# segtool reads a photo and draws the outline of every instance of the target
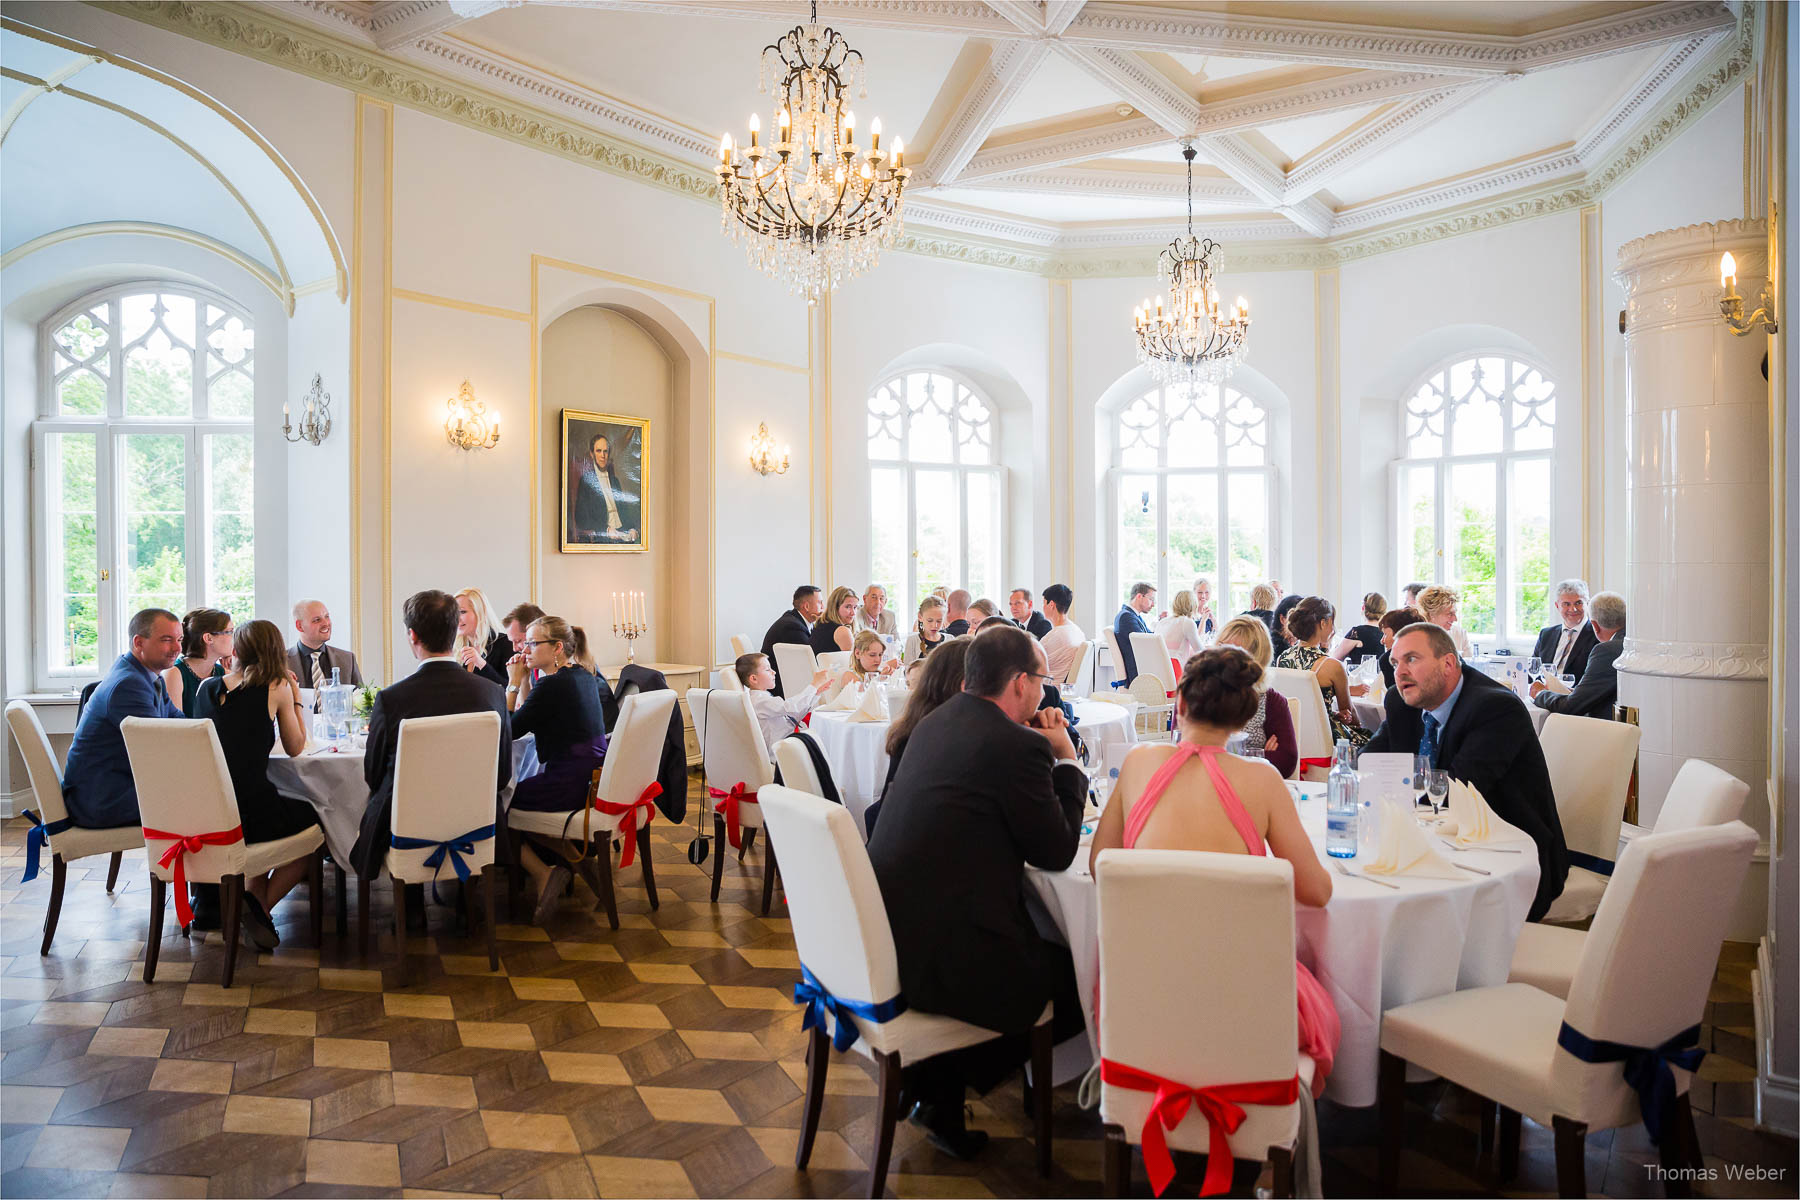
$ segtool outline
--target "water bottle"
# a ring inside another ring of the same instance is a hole
[[[1349,740],[1340,738],[1336,744],[1327,783],[1327,854],[1336,858],[1353,858],[1357,854],[1359,815],[1359,778],[1350,761]]]

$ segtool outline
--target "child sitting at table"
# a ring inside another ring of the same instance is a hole
[[[881,636],[867,629],[857,634],[853,647],[850,667],[833,683],[826,701],[830,701],[847,686],[865,686],[872,681],[879,681],[891,675],[900,666],[897,660],[884,661],[886,646]]]
[[[821,690],[828,680],[829,672],[821,669],[815,673],[809,686],[797,694],[780,697],[771,694],[776,682],[776,672],[768,656],[758,653],[741,655],[735,662],[735,670],[749,697],[764,739],[765,747],[772,762],[778,742],[801,725],[803,720],[821,701]]]
[[[947,607],[945,601],[934,593],[926,596],[919,605],[915,631],[908,637],[902,658],[909,663],[921,660],[946,640],[942,632],[946,621]]]

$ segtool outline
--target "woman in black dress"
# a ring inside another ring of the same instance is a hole
[[[163,672],[163,679],[171,701],[187,717],[195,717],[194,706],[201,683],[207,678],[216,678],[225,674],[224,661],[232,657],[234,630],[230,613],[210,608],[198,608],[188,612],[182,619],[182,656],[173,667]]]
[[[246,844],[259,844],[293,836],[317,824],[315,809],[303,801],[278,794],[268,775],[269,760],[278,728],[284,751],[291,756],[303,751],[306,739],[298,686],[287,666],[287,651],[278,628],[271,622],[256,619],[236,632],[234,670],[201,683],[193,716],[213,721],[236,797]],[[272,950],[280,941],[270,915],[274,906],[307,874],[311,855],[305,855],[245,881],[243,930],[246,941],[261,950]]]
[[[511,641],[496,620],[493,607],[480,588],[466,588],[456,593],[459,617],[457,635],[454,650],[459,662],[468,670],[504,687],[508,679],[508,666],[515,653]]]
[[[855,616],[861,601],[853,589],[840,585],[831,592],[824,612],[812,628],[810,635],[810,646],[816,655],[853,650]]]
[[[1363,623],[1355,625],[1344,631],[1331,648],[1331,656],[1354,666],[1361,658],[1379,656],[1383,650],[1383,641],[1378,623],[1388,610],[1386,599],[1380,592],[1370,592],[1362,598]]]

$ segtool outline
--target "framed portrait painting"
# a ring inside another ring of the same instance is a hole
[[[565,552],[640,552],[649,550],[648,523],[649,420],[631,417],[566,409],[562,410],[561,507],[561,549]]]

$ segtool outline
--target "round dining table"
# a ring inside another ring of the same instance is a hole
[[[865,812],[879,797],[886,780],[889,762],[886,745],[890,722],[852,720],[850,711],[814,710],[808,727],[832,771],[832,778],[842,800],[866,838]],[[1076,700],[1071,702],[1076,719],[1075,728],[1085,742],[1090,762],[1103,762],[1107,747],[1135,742],[1136,738],[1130,707],[1099,700]]]
[[[1386,1009],[1462,989],[1505,983],[1516,942],[1536,891],[1540,871],[1534,845],[1527,841],[1505,848],[1445,852],[1448,858],[1479,870],[1456,880],[1399,875],[1379,884],[1374,876],[1347,877],[1334,871],[1332,900],[1323,908],[1296,906],[1296,954],[1333,997],[1343,1034],[1324,1096],[1343,1105],[1361,1107],[1376,1104],[1381,1013]],[[1092,1009],[1098,976],[1097,888],[1088,868],[1090,833],[1084,832],[1075,863],[1062,872],[1048,872],[1028,867],[1026,874],[1045,935],[1059,938],[1070,946],[1093,1052],[1097,1030]],[[1339,861],[1325,856],[1324,784],[1290,783],[1303,825],[1325,864],[1342,863],[1361,876],[1366,857]],[[1171,913],[1165,927],[1166,953],[1180,953],[1179,930],[1209,915]]]

